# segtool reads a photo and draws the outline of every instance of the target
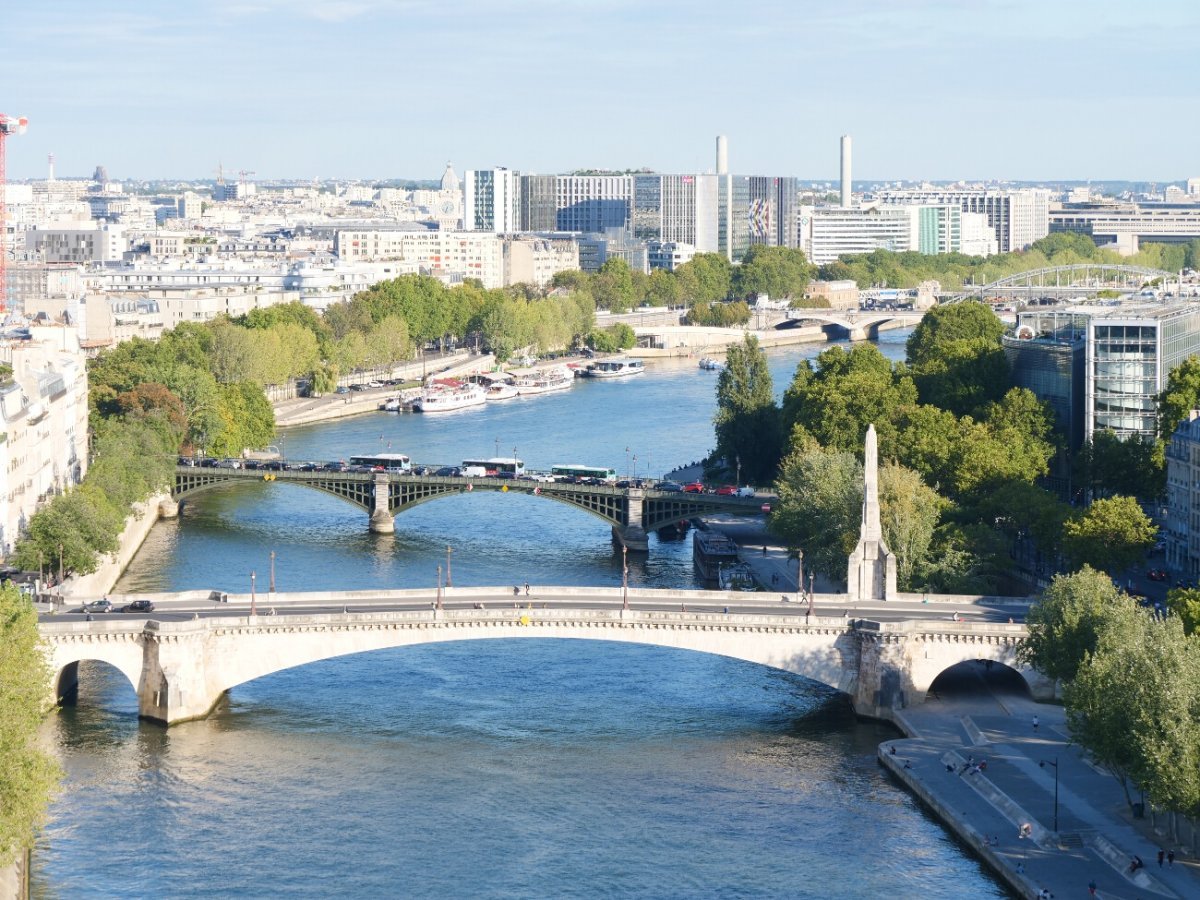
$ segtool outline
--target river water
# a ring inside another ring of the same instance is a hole
[[[80,700],[46,725],[68,777],[34,857],[34,895],[41,897],[409,896],[418,897],[1004,897],[1004,889],[876,766],[874,747],[895,733],[881,724],[857,721],[834,691],[801,678],[732,660],[658,648],[578,641],[479,641],[382,651],[315,663],[243,685],[208,719],[164,729],[138,722],[133,688],[106,665],[83,667]],[[178,520],[158,524],[116,590],[248,589],[251,570],[263,589],[273,549],[279,590],[432,586],[451,546],[454,584],[620,584],[620,562],[605,524],[577,510],[533,497],[483,493],[430,502],[398,516],[395,535],[369,535],[362,510],[297,486],[256,484],[199,494]],[[638,379],[578,384],[568,392],[438,416],[379,414],[290,430],[283,438],[288,458],[335,459],[389,447],[422,462],[456,463],[470,456],[518,455],[534,468],[573,462],[658,474],[704,455],[712,444],[715,376],[683,362],[651,365]],[[693,587],[690,541],[652,539],[647,557],[630,557],[631,585]],[[772,374],[780,394],[799,361],[823,348],[807,346],[770,352]],[[889,332],[880,344],[889,356],[901,359],[906,332]]]

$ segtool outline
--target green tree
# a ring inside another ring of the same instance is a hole
[[[60,561],[64,573],[90,574],[98,568],[101,554],[116,552],[118,545],[117,539],[124,524],[125,510],[116,508],[101,491],[85,482],[70,492],[56,497],[31,517],[26,533],[16,542],[14,558],[17,566],[27,571],[37,571],[41,567],[55,572]]]
[[[1114,573],[1119,573],[1140,561],[1154,542],[1157,529],[1149,520],[1133,497],[1118,496],[1095,501],[1085,510],[1068,519],[1063,525],[1063,551],[1075,566],[1085,564]]]
[[[1074,679],[1079,668],[1089,656],[1095,654],[1100,632],[1109,610],[1118,604],[1128,602],[1105,573],[1084,565],[1079,571],[1068,575],[1057,575],[1026,616],[1029,635],[1018,648],[1018,658],[1050,678],[1066,682]]]
[[[779,412],[774,399],[772,381],[765,354],[754,337],[747,334],[742,344],[732,346],[727,350],[726,366],[719,376],[717,386],[717,411],[714,418],[716,434],[716,453],[731,468],[739,464],[746,481],[761,485],[771,481],[778,465],[780,449]]]
[[[31,846],[45,820],[48,804],[57,790],[61,775],[58,766],[40,746],[37,734],[45,710],[51,675],[41,646],[37,628],[37,615],[31,603],[10,583],[0,587],[0,761],[0,841],[0,868],[11,864],[24,849]]]
[[[1200,589],[1192,588],[1172,588],[1167,593],[1166,604],[1169,612],[1178,617],[1187,634],[1193,635],[1200,631]]]
[[[774,299],[783,299],[804,296],[812,271],[803,251],[786,247],[755,244],[749,248],[733,274],[733,293],[741,298],[752,298],[762,292]]]
[[[885,542],[897,559],[897,580],[900,590],[911,590],[915,588],[914,577],[926,569],[934,536],[945,502],[936,492],[925,484],[917,472],[894,463],[885,463],[879,470],[879,496],[881,521]]]
[[[623,258],[613,257],[608,259],[601,265],[592,282],[592,290],[598,307],[608,309],[613,312],[625,312],[632,308],[635,302],[633,276],[628,264]]]
[[[655,269],[649,275],[646,287],[646,300],[651,306],[662,307],[673,307],[681,304],[683,297],[683,291],[679,280],[673,273],[660,269]]]
[[[999,400],[1011,386],[1009,367],[1000,343],[1005,327],[989,307],[976,301],[932,308],[909,337],[906,347],[908,360],[923,402],[947,409],[958,415],[975,414],[988,403]]]
[[[698,302],[690,308],[687,318],[688,324],[692,325],[710,327],[735,327],[745,324],[751,317],[751,312],[747,304],[741,300],[730,302]]]
[[[690,260],[678,268],[675,274],[679,281],[684,301],[689,306],[696,303],[713,303],[727,298],[730,294],[732,281],[732,266],[724,255],[713,253],[698,253]]]
[[[1165,460],[1162,445],[1137,433],[1123,439],[1110,430],[1103,429],[1094,433],[1092,438],[1084,443],[1072,462],[1075,485],[1099,497],[1123,494],[1150,500],[1164,496],[1166,488]]]
[[[772,511],[769,529],[789,546],[803,550],[806,564],[826,576],[840,581],[845,577],[847,561],[857,542],[861,517],[863,482],[863,467],[852,453],[824,449],[811,444],[792,451],[782,462],[776,488],[779,498]]]
[[[1200,408],[1200,357],[1190,356],[1169,373],[1167,385],[1158,400],[1158,438],[1165,442],[1169,441],[1175,430],[1181,422],[1187,419],[1191,410]]]

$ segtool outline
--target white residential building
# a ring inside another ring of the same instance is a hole
[[[663,269],[672,272],[691,260],[696,255],[696,248],[689,244],[679,242],[663,241],[647,241],[647,248],[648,265],[650,269]]]
[[[967,255],[987,257],[999,252],[999,246],[994,230],[989,226],[986,214],[962,212],[960,220],[960,241],[959,252]]]
[[[87,470],[87,441],[88,391],[84,359],[73,328],[59,326],[31,327],[32,339],[9,342],[0,347],[0,361],[13,367],[12,379],[0,384],[0,551],[7,555],[41,503],[61,491],[79,483]]]
[[[964,212],[985,214],[995,234],[1000,253],[1024,249],[1049,233],[1052,192],[1046,189],[1027,188],[1018,190],[1010,190],[975,188],[931,188],[885,190],[877,193],[875,197],[885,205],[956,205]]]
[[[518,172],[504,168],[481,170],[467,170],[464,184],[464,230],[497,233],[516,232],[519,227],[520,176]]]
[[[34,227],[24,232],[26,249],[29,258],[44,262],[88,263],[93,262],[118,262],[130,247],[123,225],[98,224],[87,228]]]
[[[820,265],[835,261],[841,254],[865,254],[881,249],[897,252],[916,251],[919,245],[920,208],[915,206],[820,207],[802,206],[800,210],[800,244],[810,262]]]
[[[343,262],[370,261],[391,261],[408,264],[422,273],[454,282],[467,278],[479,279],[488,289],[505,285],[504,240],[499,234],[483,231],[445,231],[411,230],[369,231],[343,230],[336,233],[335,252]]]
[[[509,236],[504,239],[505,285],[518,284],[531,284],[541,287],[547,285],[558,271],[579,270],[579,243],[569,239],[552,239],[533,236]]]

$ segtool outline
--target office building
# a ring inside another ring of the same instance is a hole
[[[649,269],[661,269],[671,272],[675,271],[694,257],[696,252],[693,246],[681,243],[657,241],[647,241],[646,246],[647,260]]]
[[[799,243],[809,260],[818,265],[833,262],[842,254],[865,254],[881,249],[897,252],[917,251],[920,243],[920,208],[916,206],[889,206],[880,205],[860,207],[801,207],[799,218]]]
[[[495,233],[506,233],[520,230],[519,215],[519,173],[504,167],[482,170],[467,170],[464,182],[464,229],[468,231],[479,231]]]
[[[922,189],[888,190],[877,192],[875,197],[884,205],[917,206],[957,206],[962,212],[984,214],[996,237],[999,252],[1009,252],[1026,248],[1049,233],[1051,192],[1043,189],[1000,190],[991,189],[923,188]]]
[[[27,257],[46,263],[90,263],[119,262],[130,247],[123,226],[97,223],[91,227],[34,227],[24,232]]]
[[[629,225],[632,194],[632,177],[625,175],[570,175],[556,177],[556,230],[561,231],[599,233],[611,228],[626,229]]]
[[[1050,213],[1049,224],[1051,232],[1074,232],[1088,235],[1099,245],[1114,244],[1120,252],[1130,254],[1137,252],[1141,241],[1164,243],[1187,243],[1200,237],[1200,204],[1192,202],[1173,204],[1165,203],[1143,204],[1107,202],[1098,203],[1067,203]]]

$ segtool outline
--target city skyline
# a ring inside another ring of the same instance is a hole
[[[29,133],[8,143],[9,179],[45,178],[49,152],[61,177],[86,177],[101,163],[114,179],[202,179],[249,169],[260,178],[437,178],[448,159],[459,170],[502,166],[543,174],[591,167],[686,172],[713,170],[713,136],[728,134],[732,172],[773,172],[836,182],[840,134],[854,135],[856,180],[1181,180],[1198,173],[1194,153],[1200,126],[1189,116],[1200,68],[1187,44],[1200,15],[1192,3],[1168,0],[1136,10],[1117,2],[1039,4],[1030,0],[984,2],[965,12],[942,0],[853,0],[832,11],[821,5],[760,2],[739,7],[734,17],[714,2],[638,4],[629,0],[570,6],[545,2],[484,3],[480,0],[211,0],[182,7],[116,1],[98,6],[69,0],[52,8],[23,6],[5,11],[11,41],[0,63],[0,80],[8,86],[0,111],[30,117]]]

